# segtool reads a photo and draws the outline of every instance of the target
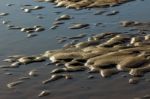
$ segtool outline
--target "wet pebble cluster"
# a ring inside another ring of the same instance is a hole
[[[40,32],[45,31],[45,28],[43,26],[37,25],[36,25],[32,27],[25,27],[19,26],[11,25],[11,23],[12,22],[8,21],[3,20],[2,23],[2,24],[6,25],[6,27],[10,30],[20,30],[20,32],[28,33],[27,34],[28,39],[29,38],[39,35],[36,33]]]
[[[131,84],[135,84],[139,82],[139,78],[137,77],[142,77],[145,73],[150,71],[150,43],[149,34],[138,34],[134,35],[130,34],[114,33],[103,33],[92,36],[90,40],[78,43],[66,48],[55,50],[46,51],[44,54],[33,56],[23,56],[21,55],[11,56],[7,59],[3,60],[6,62],[10,62],[12,64],[9,66],[1,66],[1,68],[10,68],[18,66],[35,62],[40,62],[44,61],[48,59],[54,64],[56,64],[57,68],[52,70],[51,71],[52,76],[48,79],[43,81],[44,84],[63,78],[68,79],[72,78],[70,74],[65,74],[63,73],[68,73],[82,71],[87,71],[90,73],[98,73],[103,77],[109,77],[120,72],[128,72],[133,78],[129,79],[129,83]],[[29,73],[30,76],[37,76],[38,74],[36,70],[31,70]],[[70,37],[70,39],[84,37],[84,35],[79,35],[75,37]],[[93,76],[88,77],[93,79]],[[58,66],[61,65],[61,67]]]
[[[21,10],[23,10],[23,12],[27,13],[31,13],[31,11],[43,9],[45,7],[41,6],[37,6],[27,5],[23,5],[23,7],[21,7]]]
[[[89,0],[91,1],[87,0],[36,0],[34,1],[43,2],[52,2],[57,5],[55,6],[57,7],[61,7],[72,8],[77,9],[88,8],[99,7],[103,7],[116,6],[122,3],[124,3],[129,1],[131,0]]]
[[[21,30],[19,31],[27,33],[27,37],[29,38],[34,37],[38,35],[37,32],[41,32],[45,30],[45,28],[43,26],[39,25],[35,25],[32,27],[29,26],[28,28],[28,26],[26,27],[19,25],[19,26],[12,24],[12,21],[8,20],[4,19],[6,20],[2,20],[2,24],[6,26],[8,29],[9,30]],[[39,6],[37,5],[35,6],[28,4],[24,5],[21,5],[21,8],[24,12],[29,13],[30,13],[35,10],[39,10],[45,8],[44,6]],[[4,12],[0,12],[0,17],[5,17],[9,15],[10,15],[10,13]],[[40,14],[35,17],[38,17],[40,19],[42,19],[43,18],[41,14]],[[7,4],[6,6],[10,7],[11,6],[16,5],[14,4]]]

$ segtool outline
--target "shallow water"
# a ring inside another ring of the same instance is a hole
[[[77,11],[72,9],[58,8],[53,8],[56,7],[52,4],[35,2],[31,0],[0,0],[0,12],[6,12],[11,13],[7,16],[0,17],[0,60],[4,59],[8,56],[16,54],[26,54],[28,55],[33,54],[37,54],[42,53],[47,50],[61,48],[62,44],[57,44],[56,36],[64,37],[65,36],[73,36],[82,33],[89,35],[102,32],[108,32],[112,31],[119,32],[128,32],[129,28],[120,27],[118,23],[123,20],[135,20],[143,22],[149,22],[150,20],[149,18],[150,14],[148,10],[150,8],[149,3],[150,5],[150,0],[141,1],[137,0],[133,2],[130,2],[120,6],[110,8],[90,9],[86,9]],[[49,99],[47,98],[60,99],[100,99],[131,99],[135,97],[142,96],[149,93],[149,89],[150,87],[149,82],[142,82],[136,85],[132,85],[128,84],[128,77],[124,78],[118,75],[116,75],[110,78],[102,78],[96,74],[94,79],[87,79],[87,72],[77,73],[72,73],[77,76],[71,80],[62,80],[47,84],[48,85],[42,85],[42,80],[49,78],[50,74],[50,70],[56,67],[52,65],[46,66],[46,62],[41,63],[36,63],[28,65],[21,66],[20,68],[12,69],[0,69],[0,99],[34,99],[38,98],[38,94],[44,89],[48,89],[48,90],[52,91],[50,95],[42,98]],[[26,38],[26,34],[21,32],[18,30],[8,30],[6,26],[2,24],[2,20],[8,20],[12,24],[28,27],[35,25],[41,25],[46,28],[46,30],[38,33],[38,36],[31,38]],[[27,80],[22,84],[17,86],[13,89],[8,89],[5,85],[9,82],[16,81],[20,77],[27,76],[28,72],[33,69],[37,69],[39,73],[39,77],[31,77],[31,79]],[[73,19],[65,21],[64,20],[65,24],[61,25],[55,30],[47,30],[51,27],[54,20],[62,14],[68,14],[74,17]],[[23,4],[28,4],[44,6],[45,8],[40,10],[34,11],[31,13],[24,13],[20,8]],[[68,29],[68,26],[75,22],[81,22],[90,24],[90,28],[88,29],[72,30]],[[113,16],[97,15],[93,15],[96,11],[101,9],[110,11],[112,10],[116,10],[120,12],[119,14]],[[39,19],[35,16],[42,13],[43,19]],[[93,25],[99,22],[104,24],[96,27],[97,26]],[[7,75],[3,73],[10,72],[14,75]],[[5,6],[10,3],[15,4],[11,6]],[[146,74],[145,78],[149,78],[150,74]],[[56,14],[57,10],[61,12],[60,14]],[[123,73],[119,75],[128,75]],[[6,63],[0,62],[1,65]]]

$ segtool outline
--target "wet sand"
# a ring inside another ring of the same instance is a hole
[[[63,42],[62,44],[58,44],[56,37],[60,38],[64,37],[71,37],[76,36],[82,33],[86,34],[86,37],[79,39],[80,41],[84,41],[93,34],[99,34],[103,32],[108,32],[135,33],[139,32],[139,27],[122,27],[120,24],[121,21],[126,20],[132,20],[142,22],[149,22],[149,13],[144,9],[149,9],[149,0],[142,1],[138,1],[130,2],[120,6],[100,9],[98,8],[87,10],[76,11],[72,9],[58,8],[53,8],[56,6],[49,3],[41,3],[30,1],[23,0],[21,1],[16,0],[16,1],[5,0],[0,2],[1,12],[6,12],[11,14],[4,16],[0,18],[1,22],[4,20],[9,20],[11,24],[15,24],[17,26],[28,27],[32,27],[35,25],[41,25],[47,30],[37,33],[39,35],[32,38],[27,38],[27,34],[19,31],[21,30],[8,30],[5,24],[0,24],[0,40],[1,50],[0,55],[1,63],[0,61],[1,66],[8,63],[1,61],[9,56],[18,54],[29,55],[38,55],[48,50],[61,49],[64,44],[72,41],[67,39],[67,42]],[[126,72],[120,72],[120,73],[107,78],[103,78],[98,74],[91,74],[95,77],[91,79],[87,78],[90,74],[86,72],[76,72],[72,73],[72,79],[60,79],[57,81],[43,85],[42,81],[47,79],[51,76],[50,72],[57,67],[54,64],[46,66],[48,62],[49,64],[49,60],[44,61],[46,62],[34,63],[26,65],[22,65],[18,68],[1,68],[0,71],[1,75],[0,76],[1,83],[0,81],[0,98],[3,99],[35,99],[42,98],[47,99],[51,98],[56,99],[69,99],[67,98],[76,99],[100,99],[133,99],[136,97],[142,97],[149,94],[149,73],[147,73],[140,79],[139,83],[135,84],[129,84],[128,80],[132,77]],[[65,24],[61,25],[55,30],[48,29],[54,24],[52,24],[55,20],[55,19],[64,14],[67,14],[75,18],[68,20],[64,20]],[[29,13],[25,13],[19,8],[25,4],[30,4],[35,5],[44,6],[45,8]],[[90,27],[86,29],[70,30],[72,29],[67,28],[75,22],[80,23],[85,23],[90,24]],[[10,89],[6,85],[14,81],[18,81],[19,78],[25,76],[29,77],[30,79],[23,80],[23,83],[15,86],[14,88]],[[93,14],[100,10],[105,10],[109,13],[113,10],[119,11],[119,14],[112,16],[106,16],[106,14],[98,15],[98,16]],[[38,97],[39,93],[43,90],[50,90],[50,95],[43,97]],[[35,69],[37,70],[38,76],[29,76],[28,72]],[[35,16],[40,13],[45,18],[39,19]],[[8,7],[7,5],[8,3],[16,4]],[[96,23],[101,23],[103,25],[95,26]],[[148,34],[149,34],[149,31],[143,31]],[[21,17],[15,17],[19,15]],[[146,28],[150,26],[146,26]]]

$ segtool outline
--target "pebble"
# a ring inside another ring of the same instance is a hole
[[[31,38],[37,36],[37,34],[33,34],[29,33],[31,34],[27,34],[27,38]]]
[[[67,79],[72,79],[72,76],[71,75],[67,75],[66,74],[65,79],[69,80]]]
[[[31,11],[31,9],[26,9],[26,8],[22,10],[26,13],[30,13]]]
[[[41,28],[43,26],[38,25],[34,25],[33,28]]]
[[[8,21],[2,21],[2,24],[8,24],[10,22]]]
[[[6,16],[10,13],[0,13],[0,16]]]
[[[36,25],[36,26],[31,27],[23,28],[20,29],[21,32],[31,33],[34,32],[41,32],[45,30],[46,29],[41,26]]]
[[[7,58],[9,59],[5,59],[2,61],[6,62],[10,62],[9,63],[15,62],[15,59]]]
[[[19,62],[15,62],[11,64],[10,67],[17,68],[22,64]]]
[[[71,19],[71,16],[66,14],[63,15],[62,14],[59,18],[55,19],[58,21],[63,20],[67,20]]]
[[[24,32],[31,30],[34,30],[34,28],[21,28],[22,29],[19,31]]]
[[[50,91],[48,90],[45,90],[41,91],[41,93],[37,96],[40,97],[46,96],[50,94]]]
[[[32,70],[28,73],[29,75],[30,76],[38,76],[37,70]]]
[[[137,84],[139,82],[139,78],[130,78],[129,80],[129,84]]]
[[[149,39],[150,41],[150,34],[147,35],[143,38],[148,41]]]
[[[29,6],[33,6],[31,5],[23,5],[24,7],[20,8],[24,11],[22,12],[29,13],[34,10],[37,10],[45,8],[42,6],[35,6],[31,8],[23,8],[26,6],[26,7]]]
[[[29,34],[30,34],[36,31],[32,30],[26,30],[28,31],[24,31]]]
[[[65,65],[62,63],[57,63],[54,65],[59,66]]]
[[[64,72],[66,71],[66,68],[55,68],[57,69],[53,69],[51,72],[51,74]]]
[[[7,85],[8,88],[13,88],[13,87],[23,83],[24,82],[20,80],[18,81],[12,82],[8,84]]]
[[[124,27],[133,26],[141,24],[140,22],[134,21],[121,21],[120,24]]]
[[[40,27],[39,28],[35,28],[34,32],[35,31],[36,32],[40,32],[46,30],[44,28]]]
[[[143,72],[137,69],[131,69],[129,73],[129,74],[133,76],[140,77],[144,75]]]
[[[75,24],[71,26],[70,25],[69,29],[78,29],[85,28],[89,26],[89,24]]]
[[[41,82],[44,84],[46,84],[50,82],[58,80],[63,78],[67,79],[71,79],[72,78],[71,75],[67,74],[54,74],[48,79]]]
[[[45,8],[42,6],[34,6],[32,10],[37,10]]]
[[[33,57],[28,57],[24,56],[26,57],[22,57],[18,59],[18,63],[19,62],[23,64],[27,64],[32,62],[33,61]]]

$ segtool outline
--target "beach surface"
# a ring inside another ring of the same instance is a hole
[[[135,77],[127,70],[123,68],[123,70],[113,74],[111,74],[107,77],[102,76],[102,73],[88,73],[91,72],[87,70],[83,70],[82,71],[83,67],[73,70],[69,70],[76,72],[63,73],[66,75],[58,75],[51,83],[51,81],[45,84],[42,82],[52,77],[52,71],[58,68],[64,68],[64,63],[60,62],[60,60],[64,62],[69,60],[67,56],[69,54],[65,54],[63,58],[57,60],[57,62],[52,63],[49,61],[57,57],[50,58],[51,55],[45,58],[41,57],[30,62],[30,59],[33,59],[38,56],[45,55],[44,53],[50,50],[57,51],[57,53],[62,53],[65,49],[70,50],[76,52],[80,52],[86,49],[83,49],[90,46],[93,44],[97,45],[102,44],[101,47],[106,47],[112,50],[115,50],[114,45],[117,45],[116,48],[117,50],[117,46],[119,50],[125,47],[132,47],[137,49],[138,46],[142,46],[137,50],[133,50],[134,54],[132,53],[127,53],[127,55],[132,54],[136,56],[144,56],[140,61],[141,66],[143,65],[143,61],[148,63],[146,64],[147,68],[150,64],[150,37],[150,18],[149,7],[150,1],[148,0],[137,0],[119,5],[113,5],[105,7],[97,7],[77,9],[70,9],[63,7],[56,7],[56,4],[49,2],[39,2],[31,0],[1,0],[0,3],[0,73],[0,99],[51,99],[49,98],[56,99],[149,99],[150,95],[150,74],[148,69],[148,71],[144,69],[144,77],[141,72]],[[100,42],[87,45],[79,46],[79,48],[71,47],[83,42],[93,40],[92,36],[93,37],[103,33],[114,35],[106,38]],[[124,38],[128,40],[128,42],[121,41],[121,44],[117,42],[109,44],[104,43],[115,36]],[[132,40],[132,37],[138,37],[143,39],[141,40],[135,39],[139,42],[133,43],[129,41]],[[29,60],[24,62],[22,60],[18,62],[18,59],[24,57],[30,56]],[[83,63],[91,58],[82,58]],[[12,60],[9,59],[11,55],[14,64],[10,64]],[[46,92],[41,97],[40,93],[43,91]],[[106,48],[103,53],[103,54],[108,53]],[[61,18],[64,14],[66,18]],[[115,65],[120,64],[116,61]],[[123,22],[125,22],[132,22],[129,24]],[[98,69],[96,64],[94,68]],[[87,66],[90,69],[94,67]],[[76,24],[81,26],[73,26]],[[65,69],[57,71],[61,72]],[[114,65],[114,64],[109,63],[113,66]]]

